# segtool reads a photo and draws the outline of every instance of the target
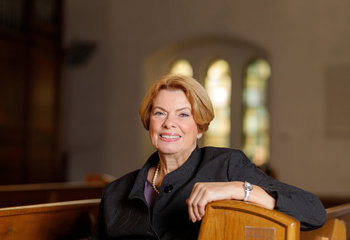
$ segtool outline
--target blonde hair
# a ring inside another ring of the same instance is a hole
[[[214,117],[214,112],[212,104],[210,99],[206,91],[202,85],[198,81],[191,77],[180,75],[166,75],[154,83],[152,87],[149,89],[142,102],[139,109],[139,115],[144,126],[146,130],[149,130],[150,115],[154,98],[158,95],[159,91],[163,89],[179,89],[183,91],[191,105],[192,109],[192,114],[195,121],[198,127],[201,132],[205,132],[207,130],[210,123]]]

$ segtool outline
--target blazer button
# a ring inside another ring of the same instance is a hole
[[[172,185],[168,185],[164,188],[164,192],[166,193],[170,193],[172,191],[173,187]]]

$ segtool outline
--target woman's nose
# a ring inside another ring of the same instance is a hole
[[[175,118],[173,116],[169,115],[164,119],[163,126],[165,128],[173,128],[176,124]]]

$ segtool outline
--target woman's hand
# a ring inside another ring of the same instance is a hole
[[[200,221],[205,213],[205,208],[208,203],[213,201],[224,200],[243,200],[245,193],[243,186],[243,182],[237,181],[231,182],[200,182],[195,184],[192,191],[190,196],[187,200],[188,209],[189,217],[192,222]],[[258,186],[254,185],[248,201],[269,209],[273,209],[275,205],[275,199]]]
[[[243,182],[201,182],[195,184],[192,191],[190,196],[187,200],[188,209],[189,217],[192,222],[200,221],[205,213],[205,208],[208,203],[213,201],[222,200],[233,199],[242,200],[244,197],[244,190],[242,186]]]

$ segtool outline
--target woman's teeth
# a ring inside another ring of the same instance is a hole
[[[168,135],[159,135],[163,138],[168,139],[175,139],[180,138],[180,136]]]

